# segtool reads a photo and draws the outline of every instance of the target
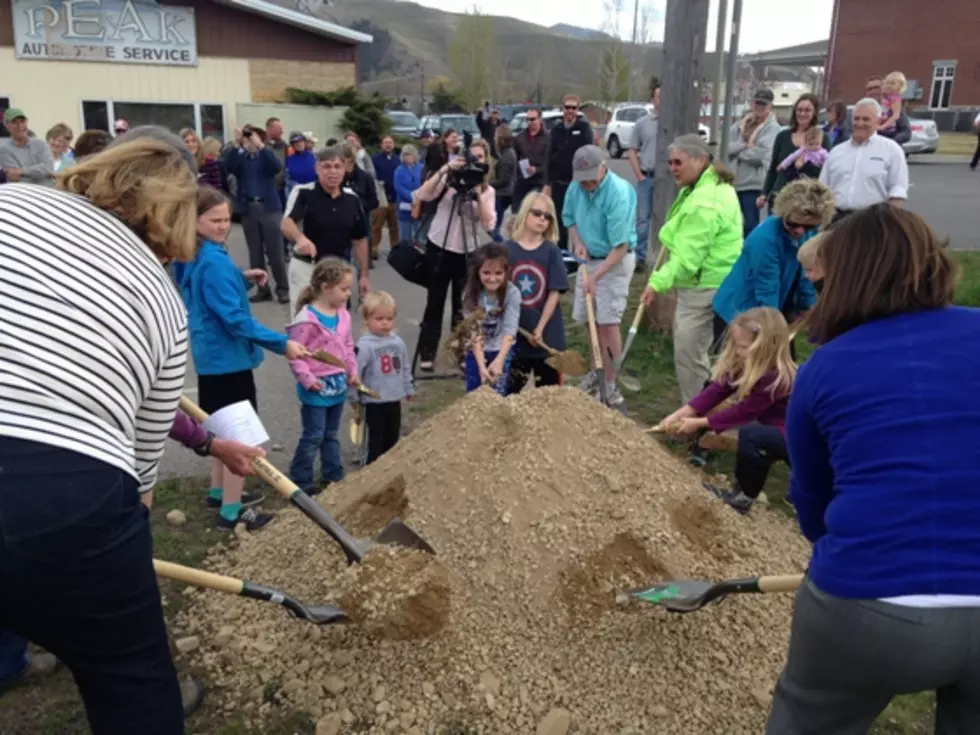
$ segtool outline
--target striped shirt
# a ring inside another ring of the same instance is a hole
[[[75,195],[30,185],[6,184],[0,187],[0,435],[47,444],[86,455],[133,474],[144,492],[152,488],[183,386],[187,351],[186,311],[162,265],[147,245],[118,219]]]

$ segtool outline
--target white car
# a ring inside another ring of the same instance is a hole
[[[654,109],[651,104],[644,105],[624,105],[615,109],[605,130],[605,146],[611,157],[620,158],[629,147],[635,123]],[[709,134],[709,130],[707,126],[699,123],[698,132],[707,141]]]
[[[563,112],[557,109],[543,110],[541,114],[543,125],[546,131],[551,131],[559,122],[563,117]],[[519,113],[510,121],[510,127],[512,132],[515,136],[527,128],[527,113]],[[596,141],[594,141],[597,146],[601,144],[598,132],[595,132]],[[578,119],[584,119],[585,115],[580,110],[578,113]]]

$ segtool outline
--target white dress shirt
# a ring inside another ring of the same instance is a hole
[[[843,210],[856,210],[893,199],[908,199],[909,176],[907,163],[903,149],[893,140],[874,133],[866,142],[858,143],[851,139],[835,147],[830,153],[820,175],[820,181],[832,190],[837,208]]]

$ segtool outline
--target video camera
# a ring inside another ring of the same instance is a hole
[[[489,170],[489,162],[479,162],[471,151],[473,140],[472,132],[464,131],[463,136],[463,143],[462,154],[465,160],[465,165],[458,169],[450,169],[449,178],[449,184],[459,192],[471,191],[483,183],[484,178]]]

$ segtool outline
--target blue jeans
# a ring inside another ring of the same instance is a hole
[[[15,679],[26,671],[28,665],[27,652],[27,641],[21,637],[5,629],[0,629],[0,687],[6,682]]]
[[[635,252],[637,263],[645,262],[648,246],[650,229],[653,211],[654,175],[652,174],[637,182],[637,220],[636,224],[637,234],[637,244]]]
[[[756,204],[756,200],[762,194],[761,190],[747,190],[737,192],[737,195],[743,216],[743,237],[747,237],[760,223],[760,210]]]
[[[179,684],[171,656],[156,577],[152,565],[152,543],[148,511],[141,503],[136,478],[121,470],[81,454],[30,441],[0,437],[0,465],[4,468],[0,497],[0,627],[44,647],[64,663],[76,681],[93,735],[184,735],[184,721]]]
[[[418,225],[418,221],[411,218],[410,213],[403,216],[400,212],[398,216],[399,234],[399,239],[403,242],[414,242],[417,233]]]
[[[338,433],[345,403],[341,402],[327,407],[301,404],[302,433],[290,466],[289,474],[292,481],[303,490],[314,489],[314,468],[316,457],[320,456],[322,482],[336,482],[343,479],[344,472],[341,460]]]
[[[507,211],[511,206],[513,200],[512,196],[498,196],[496,199],[496,224],[491,236],[494,242],[502,242],[503,238],[501,234],[501,228]]]
[[[464,371],[467,393],[481,388],[482,380],[474,352],[468,351],[465,357]],[[511,363],[511,353],[508,353],[502,374],[491,386],[499,394],[506,397],[508,394],[509,378]],[[485,354],[486,366],[495,360],[499,353],[487,351]]]

